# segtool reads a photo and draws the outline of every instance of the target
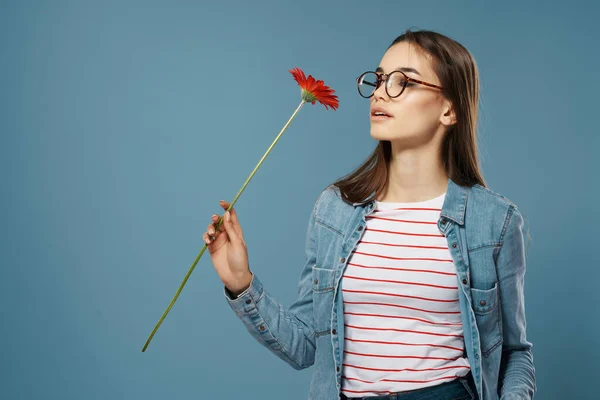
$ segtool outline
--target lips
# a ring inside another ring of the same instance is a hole
[[[371,109],[371,117],[374,118],[393,118],[393,117],[387,110],[380,106],[376,106]]]
[[[386,110],[382,107],[378,106],[376,106],[371,109],[371,116],[370,118],[372,122],[388,121],[389,120],[393,118],[393,116]]]

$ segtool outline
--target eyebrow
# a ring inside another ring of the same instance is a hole
[[[421,75],[416,69],[409,67],[400,67],[395,69],[395,70],[405,72],[413,72],[421,76]],[[375,72],[379,72],[383,73],[383,68],[379,67],[378,66]]]

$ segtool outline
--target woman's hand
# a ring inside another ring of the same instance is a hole
[[[252,278],[252,274],[249,269],[248,258],[248,254],[241,227],[235,210],[233,206],[229,212],[230,216],[229,222],[225,216],[222,224],[216,229],[220,217],[217,213],[212,216],[212,222],[208,225],[207,230],[203,235],[203,239],[207,244],[213,265],[219,277],[226,287],[236,296],[247,288],[250,284]],[[220,204],[225,211],[231,204],[221,199]]]

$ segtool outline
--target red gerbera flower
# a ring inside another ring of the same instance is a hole
[[[324,105],[327,110],[330,107],[335,110],[338,108],[339,102],[336,95],[333,94],[334,90],[325,85],[322,80],[315,80],[310,74],[307,79],[304,72],[300,68],[296,67],[289,71],[292,75],[302,90],[302,99],[313,104],[317,101]]]

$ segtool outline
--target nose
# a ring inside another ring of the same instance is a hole
[[[388,97],[385,87],[387,83],[387,76],[382,76],[382,78],[379,83],[374,92],[373,95],[374,98],[379,98]]]

